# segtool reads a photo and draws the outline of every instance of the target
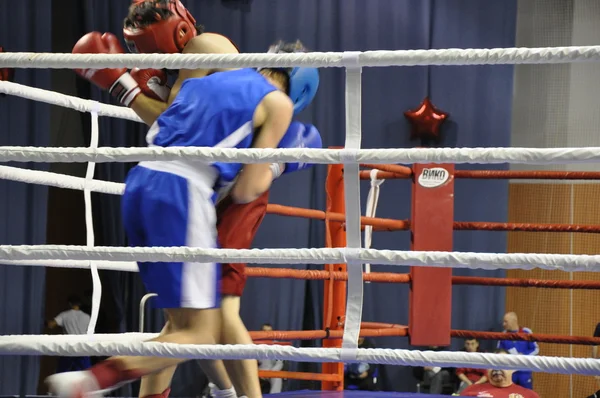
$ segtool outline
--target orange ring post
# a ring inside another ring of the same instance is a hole
[[[411,232],[411,249],[417,251],[452,251],[452,244],[454,213],[454,164],[413,164],[413,173]],[[417,346],[449,346],[451,341],[452,276],[452,268],[420,267],[411,267],[411,286],[409,298],[409,328],[410,344]]]
[[[346,281],[331,278],[324,281],[324,312],[323,329],[332,331],[343,330],[345,316],[346,296]],[[327,202],[325,211],[345,214],[345,209],[343,181],[343,165],[336,164],[328,166],[328,172],[326,184]],[[346,247],[346,237],[345,224],[338,222],[331,222],[326,214],[325,218],[327,239],[327,247]],[[322,363],[322,374],[337,375],[337,381],[322,380],[322,390],[343,391],[343,381],[344,367],[343,363]],[[342,348],[342,339],[323,339],[323,347]],[[346,264],[326,264],[325,269],[331,273],[334,271],[346,273]]]

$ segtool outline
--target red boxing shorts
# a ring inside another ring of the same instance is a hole
[[[249,249],[260,225],[265,216],[268,202],[269,190],[254,201],[246,204],[235,204],[229,195],[217,205],[217,221],[218,239],[221,247],[228,249]],[[236,263],[231,264],[223,262],[222,267],[221,294],[241,297],[247,280],[245,273],[246,264]]]

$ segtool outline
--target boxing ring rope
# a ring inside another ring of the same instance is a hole
[[[333,348],[310,349],[274,346],[187,346],[137,342],[98,342],[100,334],[82,342],[22,341],[20,336],[0,336],[0,351],[18,354],[56,353],[62,355],[159,355],[229,359],[257,359],[310,360],[314,362],[337,362],[334,378],[338,379],[341,363],[358,361],[415,365],[457,365],[466,358],[466,365],[565,372],[577,368],[578,373],[599,374],[599,362],[587,359],[505,356],[490,356],[459,353],[437,353],[400,350],[368,350],[356,349],[361,326],[363,263],[449,267],[523,269],[537,267],[549,269],[594,270],[599,268],[600,256],[500,254],[417,251],[409,252],[362,249],[360,243],[359,163],[514,163],[537,164],[600,161],[600,148],[485,148],[365,150],[361,148],[360,104],[361,100],[361,66],[455,65],[588,62],[600,60],[600,46],[531,49],[379,51],[365,52],[289,54],[196,55],[64,54],[0,53],[0,66],[34,68],[120,67],[187,68],[297,66],[346,67],[346,143],[344,149],[334,150],[278,149],[274,150],[194,148],[47,148],[0,147],[0,161],[38,162],[104,162],[192,158],[196,160],[250,163],[300,161],[321,164],[344,163],[344,198],[339,198],[326,213],[325,221],[330,229],[328,214],[335,213],[344,216],[346,232],[334,234],[328,244],[340,247],[325,249],[206,250],[194,248],[117,248],[62,246],[0,246],[0,259],[23,263],[48,259],[56,265],[62,260],[87,262],[87,267],[125,268],[124,264],[112,264],[111,261],[160,261],[164,259],[201,262],[219,260],[228,255],[228,262],[316,264],[328,264],[329,271],[333,271],[333,264],[349,264],[347,279],[349,288],[347,301],[331,275],[327,285],[332,288],[325,298],[331,300],[325,319],[340,324],[332,310],[345,314],[344,330],[326,330],[327,337],[341,332],[342,341],[333,343]],[[93,102],[73,105],[92,113]],[[84,191],[90,192],[95,183],[87,180],[83,185]],[[3,83],[0,90],[16,90]],[[401,333],[402,328],[389,328],[394,333]]]
[[[503,269],[518,269],[527,270],[537,268],[551,270],[600,272],[600,255],[539,254],[535,253],[481,253],[459,252],[413,251],[365,249],[352,249],[343,247],[325,248],[285,249],[207,249],[192,247],[92,247],[68,245],[0,245],[0,264],[6,261],[21,260],[29,262],[33,260],[74,260],[118,262],[126,261],[151,262],[219,262],[226,258],[227,262],[236,263],[305,264],[337,264],[351,262],[370,262],[374,264],[385,265],[424,267],[482,269],[488,270]],[[122,266],[114,267],[107,265],[101,269],[120,269]]]
[[[0,179],[3,179],[78,190],[88,189],[93,192],[122,195],[124,188],[124,184],[83,178],[42,171],[30,170],[7,166],[0,166]],[[519,231],[560,232],[600,233],[600,225],[562,224],[516,223],[484,222],[454,222],[454,230]],[[276,204],[268,204],[268,213],[289,216],[321,220],[345,222],[345,215],[341,213],[334,213],[311,209],[307,209]],[[362,229],[366,226],[373,226],[375,231],[387,231],[408,230],[410,226],[410,220],[401,220],[361,216]],[[585,172],[578,172],[579,176]]]
[[[565,46],[561,47],[535,48],[456,49],[414,50],[347,52],[319,52],[278,54],[268,53],[246,54],[111,54],[31,53],[0,53],[0,67],[49,69],[100,68],[132,68],[179,69],[251,67],[255,68],[304,66],[325,68],[330,67],[372,67],[454,65],[551,64],[600,61],[600,46]]]
[[[7,166],[0,166],[0,178],[15,181],[79,190],[88,189],[93,192],[122,195],[124,188],[124,184],[83,178],[42,171],[30,170]],[[520,231],[565,232],[600,233],[600,225],[562,224],[516,223],[483,222],[454,222],[454,230]],[[340,213],[334,213],[275,204],[268,204],[268,213],[313,219],[345,222],[345,215]],[[375,231],[386,231],[409,230],[411,221],[361,216],[362,228],[368,225],[373,226]],[[586,172],[577,172],[578,176]]]
[[[0,166],[0,177],[24,182],[45,183],[51,182],[55,186],[77,189],[82,189],[94,183],[93,190],[106,193],[121,194],[124,188],[123,184],[94,181],[51,173]],[[297,333],[283,332],[270,338],[283,339],[312,339],[325,338],[334,339],[342,337],[342,333],[338,331],[332,331],[328,333],[324,331],[306,331]],[[276,271],[291,272],[295,273],[294,277],[300,277],[308,279],[321,279],[325,280],[329,278],[327,271],[280,270],[262,269],[262,276],[282,277]],[[295,208],[278,205],[272,205],[271,213],[287,215],[307,216],[306,212],[310,212],[309,216],[320,215],[312,218],[326,219],[325,212],[299,208],[305,212],[294,213]],[[540,342],[554,342],[574,344],[598,344],[593,339],[577,338],[562,338],[554,336],[547,337],[535,335],[533,339]],[[388,336],[407,336],[407,330],[403,328],[402,332],[395,330],[360,332],[361,337]],[[270,377],[305,378],[309,377],[313,380],[329,381],[327,377],[323,378],[318,374],[310,375],[304,374],[300,376],[293,373],[278,373],[271,375],[261,374],[262,377]],[[453,337],[462,337],[469,336],[479,338],[491,338],[496,339],[501,336],[484,332],[463,332],[451,331]],[[453,283],[460,283],[462,278],[464,283],[474,282],[487,278],[479,278],[459,277],[453,277]],[[395,274],[388,274],[405,283],[410,281],[409,275]],[[365,275],[365,281],[382,281],[382,275]],[[334,213],[328,217],[333,221],[343,221],[343,215]],[[347,273],[337,273],[336,280],[347,280]],[[526,285],[539,285],[540,282],[545,284],[558,281],[535,281]],[[499,277],[498,285],[506,286],[508,281]],[[363,217],[363,223],[372,224],[371,219]],[[254,271],[261,271],[261,270],[249,268],[247,274],[252,275]],[[510,285],[524,285],[522,281],[517,280]],[[137,271],[136,266],[134,262],[130,265],[131,271]],[[571,283],[569,287],[576,287],[580,283]],[[309,273],[318,277],[306,277]],[[527,339],[527,337],[518,337],[514,339]],[[513,339],[508,336],[503,336],[507,339]],[[560,284],[552,283],[555,287]]]
[[[600,172],[588,171],[549,171],[493,170],[456,170],[454,174],[454,178],[475,179],[549,179],[554,180],[558,179],[569,180],[596,180],[600,179]],[[373,169],[375,169],[381,172],[380,176],[385,179],[405,179],[410,178],[414,175],[411,168],[393,164],[388,165],[374,164],[364,164],[361,166]],[[360,178],[364,180],[370,179],[370,171],[360,171]]]
[[[198,345],[167,343],[146,342],[148,335],[139,335],[132,333],[121,335],[65,336],[58,335],[38,336],[0,336],[0,352],[16,355],[107,356],[117,355],[140,356],[153,356],[195,359],[222,359],[226,360],[245,359],[277,359],[298,362],[304,361],[325,363],[342,362],[342,348],[298,348],[289,346],[269,345]],[[516,355],[501,355],[486,353],[411,351],[412,350],[375,348],[373,349],[357,349],[357,356],[347,362],[363,362],[392,365],[417,366],[470,366],[484,368],[543,371],[547,373],[597,375],[600,371],[600,361],[587,358],[569,358]]]
[[[584,336],[566,336],[536,333],[535,334],[517,333],[489,332],[465,330],[451,330],[451,337],[464,339],[467,338],[475,338],[479,340],[501,340],[524,341],[532,341],[546,343],[584,345],[600,345],[600,338]],[[311,331],[271,331],[267,332],[259,331],[251,331],[250,334],[257,344],[262,344],[262,340],[304,340],[327,339],[334,339],[343,337],[341,331],[332,331],[318,330]],[[361,325],[360,337],[406,337],[409,335],[408,330],[408,326],[367,322],[363,322]]]

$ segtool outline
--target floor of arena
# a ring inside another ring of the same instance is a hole
[[[305,390],[303,391],[295,391],[276,394],[265,395],[265,397],[294,397],[298,398],[303,397],[311,397],[318,398],[316,397],[329,398],[345,398],[350,397],[359,398],[357,397],[366,398],[380,398],[384,397],[399,398],[412,398],[425,396],[424,394],[414,393],[390,392],[380,392],[358,391],[343,391],[339,392],[331,391],[315,391]],[[427,394],[427,397],[437,398],[448,397],[441,395],[431,395]]]

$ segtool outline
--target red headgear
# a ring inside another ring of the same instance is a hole
[[[196,21],[179,0],[169,0],[165,1],[157,0],[134,0],[132,5],[137,6],[146,1],[155,3],[155,6],[169,11],[173,14],[147,26],[137,27],[133,24],[129,26],[125,26],[123,30],[124,39],[130,51],[136,53],[178,53],[182,51],[187,42],[198,34],[195,27]]]

